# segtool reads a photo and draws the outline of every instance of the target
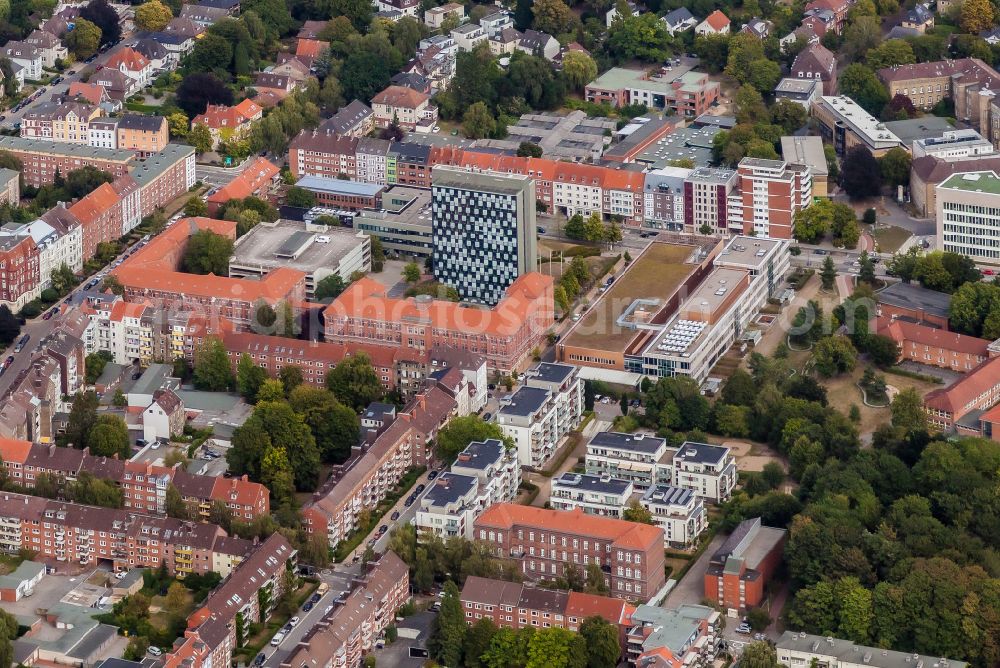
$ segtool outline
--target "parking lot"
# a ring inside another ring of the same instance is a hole
[[[15,602],[4,602],[3,609],[14,615],[28,617],[37,616],[37,611],[50,609],[61,603],[88,607],[102,596],[111,594],[109,589],[87,583],[94,575],[106,573],[105,569],[90,569],[79,575],[61,574],[57,573],[44,576],[34,587],[34,594]]]

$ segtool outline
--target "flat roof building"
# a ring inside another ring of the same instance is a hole
[[[391,256],[396,255],[421,258],[432,255],[433,246],[431,191],[428,189],[402,185],[393,185],[382,193],[382,208],[378,210],[365,210],[357,212],[353,219],[354,229],[379,238],[385,251]]]
[[[856,145],[864,145],[874,156],[879,157],[890,149],[903,145],[901,139],[887,129],[886,124],[873,116],[848,96],[823,96],[813,104],[812,113],[819,123],[822,137],[833,144],[838,155],[843,155]]]
[[[1000,176],[994,171],[955,173],[935,188],[936,208],[937,248],[962,255],[980,263],[1000,264],[1000,182]]]
[[[780,565],[787,534],[787,530],[763,526],[760,517],[743,521],[737,526],[723,544],[712,556],[704,578],[704,592],[705,598],[729,610],[741,611],[758,606],[763,599],[765,586]]]
[[[463,300],[495,306],[517,278],[536,269],[537,257],[536,238],[537,234],[535,182],[527,176],[485,174],[437,166],[432,173],[433,272],[437,280],[456,289]]]
[[[807,166],[812,174],[812,194],[816,197],[827,197],[829,192],[828,177],[828,168],[822,138],[815,136],[783,136],[781,139],[782,157],[786,162],[800,164]]]
[[[840,639],[809,634],[803,632],[785,631],[775,645],[778,662],[782,665],[810,665],[815,661],[819,665],[829,668],[850,668],[863,665],[875,668],[916,668],[920,666],[927,668],[965,668],[969,665],[965,662],[934,656],[917,654],[861,645],[852,640]]]
[[[303,272],[306,276],[305,283],[306,297],[312,300],[317,284],[327,276],[337,275],[347,284],[354,272],[368,272],[371,268],[370,238],[364,232],[348,228],[314,225],[287,220],[279,220],[273,223],[262,222],[236,240],[229,266],[229,277],[260,279],[279,267],[287,267]]]
[[[927,321],[947,330],[951,299],[948,294],[928,289],[916,284],[901,282],[896,282],[889,285],[877,293],[879,305],[878,315],[889,317],[905,317],[918,322]]]

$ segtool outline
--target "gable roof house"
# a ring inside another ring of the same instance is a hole
[[[139,88],[139,82],[116,69],[106,67],[94,73],[89,83],[93,83],[103,87],[109,96],[113,99],[122,102]]]
[[[757,17],[753,17],[745,24],[741,28],[742,33],[753,35],[759,39],[764,40],[769,37],[774,26],[772,22]]]
[[[204,28],[206,28],[223,19],[229,16],[229,12],[223,8],[217,8],[200,5],[184,4],[180,12],[179,18],[189,19]]]
[[[729,34],[730,30],[730,19],[723,13],[719,10],[716,10],[703,21],[694,28],[697,35],[712,35]]]
[[[208,105],[205,112],[195,117],[192,121],[192,128],[199,124],[207,126],[212,135],[215,148],[221,142],[233,136],[242,136],[248,131],[251,124],[262,117],[263,111],[260,105],[251,100],[244,100],[235,106],[217,105]]]
[[[401,128],[419,132],[430,132],[437,122],[437,107],[431,105],[429,96],[423,93],[406,87],[391,85],[372,98],[372,107],[375,119],[375,124],[379,127],[387,127],[394,123],[398,123]]]
[[[66,60],[68,55],[68,50],[57,36],[51,33],[36,29],[23,41],[34,46],[40,51],[44,67],[55,67],[57,60]]]
[[[16,41],[10,41],[0,49],[0,54],[6,57],[16,64],[24,68],[23,78],[30,80],[39,80],[42,74],[43,60],[41,50],[34,46],[26,42]]]
[[[933,28],[935,24],[934,15],[928,3],[919,3],[904,13],[901,23],[901,27],[912,29],[923,35],[928,28]]]
[[[523,33],[519,42],[516,46],[517,50],[522,51],[531,55],[540,55],[551,62],[560,51],[560,46],[558,42],[555,38],[548,34],[529,29]]]
[[[160,42],[152,37],[147,37],[137,41],[134,48],[139,53],[149,60],[152,67],[153,72],[161,72],[168,69],[173,69],[179,60],[176,53],[171,52]]]
[[[149,83],[153,73],[152,62],[141,53],[130,47],[126,47],[112,55],[106,63],[106,67],[116,69],[135,81],[140,89]]]
[[[668,13],[661,18],[665,25],[666,31],[672,36],[679,32],[685,32],[695,27],[699,23],[687,7],[681,7]]]
[[[254,88],[260,93],[265,92],[272,93],[282,98],[286,97],[289,94],[298,86],[298,82],[288,75],[269,72],[258,72],[255,77]]]
[[[87,102],[102,109],[107,113],[112,113],[120,110],[122,106],[121,101],[112,99],[104,87],[94,83],[72,82],[68,90],[67,97],[70,99],[75,99]]]
[[[810,44],[798,54],[791,68],[791,77],[803,79],[818,79],[822,81],[823,95],[828,96],[833,95],[836,85],[836,56],[821,44],[817,42]]]

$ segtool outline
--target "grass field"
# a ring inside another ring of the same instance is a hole
[[[880,227],[871,234],[878,244],[879,252],[884,253],[895,253],[911,235],[909,231],[897,226],[891,226],[885,227]]]
[[[667,300],[693,270],[693,266],[685,263],[694,248],[689,246],[653,243],[594,305],[573,330],[567,345],[615,350],[622,350],[635,335],[635,331],[617,327],[615,322],[621,314],[634,300],[641,298]]]
[[[852,404],[856,404],[859,408],[861,413],[861,421],[858,427],[862,433],[873,432],[876,428],[890,419],[889,408],[872,408],[864,405],[861,391],[857,385],[867,365],[859,364],[852,373],[828,379],[818,379],[827,389],[828,404],[846,409]],[[901,390],[912,387],[916,389],[922,396],[935,389],[940,389],[940,385],[911,378],[890,374],[883,374],[888,385],[893,386]]]

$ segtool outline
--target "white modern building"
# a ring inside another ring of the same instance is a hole
[[[937,248],[947,252],[954,252],[980,262],[991,264],[1000,264],[1000,175],[993,171],[954,173],[935,188],[937,232]]]
[[[672,485],[692,490],[695,495],[714,503],[721,503],[730,499],[737,480],[737,470],[735,460],[728,447],[686,441],[672,457],[671,470]]]
[[[747,236],[738,236],[733,238],[715,261],[713,270],[688,296],[657,336],[652,337],[641,356],[641,366],[632,370],[653,377],[687,375],[700,384],[704,382],[717,362],[738,340],[747,335],[748,327],[770,298],[778,296],[783,278],[790,266],[789,240]]]
[[[424,539],[433,535],[445,539],[454,536],[458,536],[471,539],[474,520],[488,507],[494,504],[512,502],[516,496],[520,479],[520,468],[515,451],[507,449],[500,440],[491,439],[483,442],[473,442],[459,454],[450,471],[439,475],[421,501],[413,521],[419,536]]]
[[[557,510],[573,510],[578,508],[588,514],[621,519],[625,507],[634,493],[633,484],[628,481],[602,476],[566,472],[551,481],[550,507]]]
[[[647,434],[639,433],[601,432],[594,435],[587,445],[586,456],[586,472],[591,475],[600,476],[608,476],[632,483],[636,491],[643,492],[659,482],[670,483],[669,464],[673,450],[667,448],[666,439]]]
[[[580,424],[584,407],[583,383],[579,377],[579,369],[575,366],[558,363],[541,363],[524,374],[524,384],[508,397],[502,400],[495,420],[504,433],[515,441],[520,464],[537,468],[543,466],[554,453],[561,439]]]
[[[665,546],[684,548],[690,546],[708,526],[708,518],[703,499],[697,496],[692,490],[668,485],[659,484],[649,488],[639,502],[652,514],[654,522],[664,530],[664,540]]]
[[[854,668],[858,666],[871,666],[871,668],[898,668],[903,667],[922,668],[966,668],[968,663],[941,657],[916,654],[860,645],[854,641],[808,634],[804,632],[786,631],[776,643],[777,660],[779,664],[796,668],[804,668],[814,664],[826,668]]]
[[[946,131],[939,137],[928,137],[915,140],[912,146],[912,154],[914,159],[926,156],[931,156],[946,159],[958,159],[995,153],[994,145],[973,128],[967,128],[958,130]]]
[[[471,443],[460,453],[451,467],[452,473],[477,478],[479,485],[479,500],[483,508],[498,503],[510,503],[516,498],[521,480],[520,464],[514,449],[508,449],[500,440],[490,439],[485,441]]]

